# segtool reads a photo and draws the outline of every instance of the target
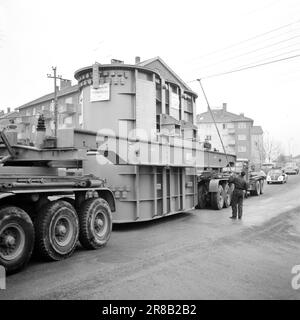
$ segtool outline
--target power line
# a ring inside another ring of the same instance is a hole
[[[268,31],[254,36],[241,41],[230,45],[216,50],[210,52],[206,54],[200,56],[193,59],[191,59],[191,61],[200,59],[201,58],[209,56],[222,51],[235,47],[241,44],[258,38],[263,36],[277,31],[282,29],[299,23],[300,21],[300,19],[291,23],[287,24],[281,26]]]
[[[273,59],[284,55],[291,54],[291,53],[300,51],[300,48],[299,48],[285,52],[281,53],[277,55],[266,58],[261,59],[257,61],[247,64],[243,66],[240,67],[244,67],[255,64],[262,62],[263,62],[269,59]]]
[[[295,55],[287,57],[280,59],[269,61],[267,62],[254,65],[242,67],[232,70],[220,73],[218,73],[202,77],[200,79],[206,79],[216,77],[233,73],[243,71],[245,70],[259,67],[275,63],[282,61],[293,59],[299,57],[300,57],[300,54],[296,54],[298,55]],[[188,82],[187,83],[195,82],[199,80],[199,79],[195,79]]]
[[[221,60],[216,63],[210,64],[203,67],[202,69],[206,69],[212,66],[214,66],[222,63],[223,62],[229,61],[234,59],[248,55],[252,53],[258,52],[258,51],[270,48],[282,43],[287,42],[300,37],[300,35],[296,35],[287,39],[282,40],[268,45],[263,47],[257,48],[253,50],[231,57]],[[199,70],[200,68],[196,69]]]
[[[205,91],[201,82],[201,79],[197,79],[198,83],[199,83],[203,93],[205,99],[207,104],[208,109],[212,118],[217,132],[222,146],[223,150],[225,154],[227,163],[230,170],[231,173],[231,167],[229,162],[227,153],[221,136],[217,125],[215,119],[214,115],[211,108],[207,97]]]

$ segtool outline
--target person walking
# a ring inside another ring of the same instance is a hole
[[[240,175],[236,177],[233,177],[233,176],[229,178],[229,182],[234,184],[234,188],[231,205],[232,207],[232,214],[231,219],[236,219],[238,215],[238,219],[242,219],[243,209],[243,205],[244,193],[247,192],[247,183],[244,178],[246,172],[242,171]]]

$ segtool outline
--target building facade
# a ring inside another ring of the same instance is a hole
[[[237,158],[250,159],[252,164],[260,163],[261,159],[258,151],[263,147],[262,138],[263,133],[261,127],[253,126],[254,121],[243,114],[235,114],[227,111],[227,103],[223,103],[222,109],[212,109],[213,115],[217,126],[223,141],[226,152],[230,154],[235,154]],[[197,115],[197,121],[198,133],[201,139],[210,143],[213,150],[215,149],[223,152],[223,148],[216,129],[211,115],[209,111]]]
[[[19,128],[19,134],[18,138],[25,143],[29,143],[35,140],[37,121],[41,114],[44,116],[46,128],[46,135],[53,136],[55,127],[54,122],[54,93],[50,93],[25,104],[17,108],[18,114],[15,120],[15,124],[17,124]],[[57,96],[58,118],[58,128],[71,127],[76,127],[77,125],[80,114],[79,103],[79,89],[77,85],[72,86],[70,82],[67,86],[65,83],[58,88]]]
[[[251,130],[251,134],[252,152],[252,161],[257,167],[261,167],[261,166],[264,162],[266,156],[263,141],[263,130],[261,126],[253,126]]]

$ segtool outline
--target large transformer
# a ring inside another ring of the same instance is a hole
[[[222,168],[235,161],[235,156],[205,150],[197,135],[197,128],[194,124],[196,95],[159,57],[142,63],[127,65],[118,61],[108,65],[97,64],[78,70],[75,74],[80,90],[80,120],[78,134],[90,133],[90,140],[85,142],[93,152],[89,152],[88,160],[83,163],[84,172],[107,178],[110,189],[114,192],[117,203],[113,221],[117,223],[149,220],[192,209],[198,204],[199,194],[199,177],[203,172],[221,172]],[[223,175],[209,186],[207,192],[214,192],[213,206],[220,209],[225,201],[227,205],[231,190],[228,185],[228,177]]]

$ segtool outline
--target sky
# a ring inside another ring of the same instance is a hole
[[[134,64],[135,55],[145,60],[159,55],[199,96],[197,103],[197,113],[205,112],[207,107],[198,83],[192,81],[198,78],[203,78],[202,82],[211,106],[220,107],[226,101],[228,110],[235,113],[243,113],[254,120],[254,125],[261,125],[266,134],[280,144],[283,152],[295,155],[300,154],[300,89],[300,57],[211,78],[205,77],[240,68],[300,54],[300,0],[188,0],[184,1],[170,0],[116,0],[112,1],[92,0],[79,1],[61,0],[0,0],[0,110],[8,107],[12,109],[52,91],[53,83],[47,76],[53,66],[57,66],[58,74],[75,82],[74,71],[97,61],[101,63],[109,63],[112,58],[120,59],[130,64]]]

